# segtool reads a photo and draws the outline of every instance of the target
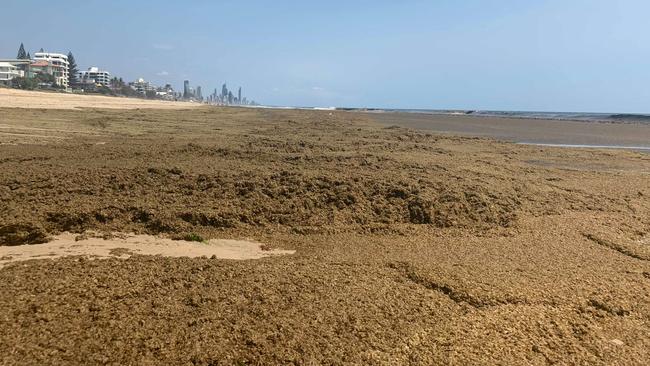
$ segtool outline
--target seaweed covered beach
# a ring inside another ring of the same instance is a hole
[[[178,106],[161,108],[154,104],[129,109],[94,107],[90,101],[87,108],[1,108],[0,113],[0,245],[15,251],[0,258],[0,364],[180,364],[187,365],[252,364],[644,364],[650,356],[650,155],[633,151],[526,146],[487,138],[408,128],[371,113]],[[206,256],[147,255],[125,238],[104,256],[30,254],[19,249],[51,243],[63,234],[80,245],[139,235],[207,247],[219,240],[251,241],[262,254],[242,260]]]

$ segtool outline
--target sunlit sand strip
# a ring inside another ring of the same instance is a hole
[[[150,100],[142,99],[79,94],[42,92],[0,88],[0,108],[54,109],[80,109],[91,108],[114,109],[135,109],[142,108],[165,109],[179,109],[201,107],[202,103],[194,103],[175,101]]]
[[[16,133],[4,132],[0,131],[0,135],[16,136],[21,137],[43,138],[62,139],[66,138],[61,136],[47,135],[30,134],[26,133]]]
[[[97,135],[100,135],[93,131],[74,130],[70,129],[52,128],[39,128],[35,127],[15,126],[3,124],[0,124],[0,129],[4,129],[18,131],[40,131],[49,132],[72,133]]]
[[[294,254],[295,250],[266,250],[263,244],[251,241],[214,239],[204,242],[196,242],[176,240],[148,235],[123,234],[119,237],[109,239],[97,238],[84,238],[80,240],[78,235],[65,233],[55,237],[51,242],[43,244],[12,246],[0,246],[0,268],[14,262],[36,259],[54,259],[69,256],[84,256],[93,259],[112,258],[119,258],[126,259],[133,255],[158,255],[168,257],[202,257],[238,260],[260,259],[265,257]]]

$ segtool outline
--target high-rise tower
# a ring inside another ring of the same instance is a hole
[[[228,95],[228,92],[227,85],[224,83],[222,87],[222,90],[221,95],[223,99],[226,99]]]
[[[184,91],[183,98],[188,99],[191,95],[190,91],[190,87],[189,80],[185,80],[184,83]]]

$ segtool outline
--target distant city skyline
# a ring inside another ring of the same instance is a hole
[[[166,82],[164,86],[154,84],[140,77],[136,80],[124,82],[123,77],[111,76],[110,72],[93,65],[85,70],[79,70],[74,56],[70,50],[67,54],[46,51],[42,48],[32,56],[21,41],[14,57],[8,56],[4,58],[0,57],[0,84],[14,88],[32,90],[62,90],[79,93],[94,93],[155,99],[172,100],[183,100],[223,106],[237,106],[258,105],[255,101],[242,96],[242,86],[239,87],[237,96],[227,89],[227,85],[223,83],[221,95],[216,91],[204,98],[201,86],[192,87],[189,80],[183,80],[183,92],[176,92],[171,84]]]
[[[2,13],[30,15],[4,17],[0,30],[11,38],[0,44],[0,58],[14,57],[21,41],[32,55],[41,48],[51,52],[73,52],[80,70],[95,66],[128,80],[144,79],[158,85],[171,84],[180,92],[186,79],[209,91],[226,81],[245,87],[246,94],[265,104],[274,105],[449,109],[479,109],[537,111],[650,112],[650,71],[646,60],[650,58],[650,24],[644,19],[650,11],[650,4],[640,0],[605,1],[601,0],[547,1],[527,2],[514,0],[437,2],[417,0],[387,1],[273,2],[197,1],[80,1],[42,11],[45,1],[29,0],[4,0]],[[87,16],[102,13],[101,17]]]

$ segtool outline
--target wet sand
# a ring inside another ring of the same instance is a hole
[[[454,135],[485,137],[514,142],[533,144],[575,145],[599,147],[616,147],[650,149],[650,124],[636,123],[614,123],[571,121],[473,116],[439,115],[408,113],[369,113],[370,117],[386,126],[394,125],[439,133]]]

